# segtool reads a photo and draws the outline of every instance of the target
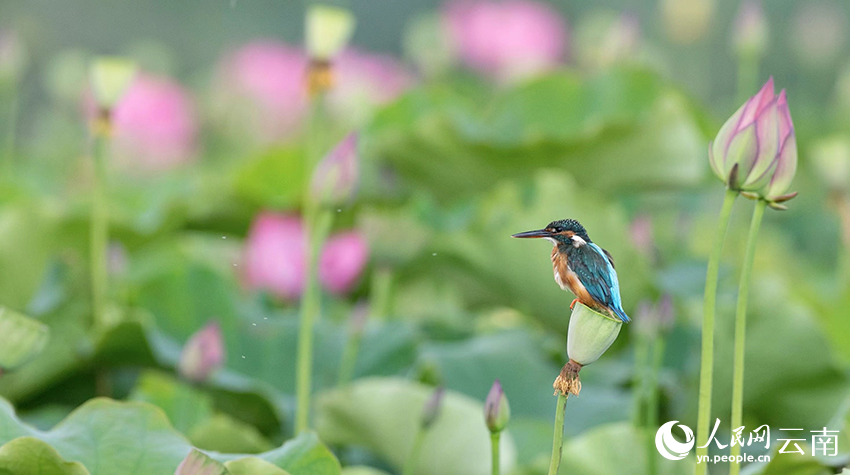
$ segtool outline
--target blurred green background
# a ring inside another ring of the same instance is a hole
[[[502,448],[504,473],[547,473],[554,413],[551,383],[564,363],[570,296],[553,283],[548,244],[512,240],[509,236],[568,216],[579,220],[616,261],[625,309],[634,318],[604,357],[582,371],[583,392],[568,402],[563,473],[691,473],[695,459],[661,460],[651,441],[659,424],[674,419],[695,429],[704,275],[724,188],[708,167],[707,148],[721,124],[771,76],[787,91],[801,157],[788,212],[768,211],[758,247],[750,297],[744,414],[747,431],[770,424],[772,464],[751,464],[747,473],[834,474],[850,461],[850,309],[850,7],[845,1],[769,1],[762,4],[766,39],[736,23],[742,6],[735,0],[488,2],[505,10],[464,18],[453,2],[369,0],[342,2],[358,19],[351,49],[339,56],[335,87],[314,123],[305,91],[304,3],[238,0],[208,2],[26,0],[0,2],[0,133],[3,163],[0,191],[0,305],[45,324],[50,337],[40,354],[0,375],[0,469],[20,461],[22,452],[81,464],[91,473],[171,474],[191,447],[228,454],[253,454],[295,475],[400,473],[414,441],[422,405],[436,385],[448,388],[443,412],[425,443],[415,474],[489,474],[489,446],[481,406],[494,379],[500,378],[513,413]],[[323,156],[350,131],[358,131],[359,183],[355,197],[337,206],[326,261],[320,265],[322,313],[316,328],[312,434],[293,435],[299,296],[303,286],[302,196],[310,177],[304,157]],[[86,72],[93,57],[104,54],[130,56],[140,65],[140,76],[116,110],[107,189],[110,230],[107,326],[92,325],[89,235],[92,180],[90,124],[95,112]],[[721,420],[720,439],[728,443],[734,306],[752,201],[737,200],[720,270],[713,415]],[[220,326],[226,356],[217,371],[193,383],[180,368],[181,350],[192,335],[212,321]],[[836,457],[779,455],[781,427],[842,430]],[[9,355],[23,345],[9,333],[0,337]],[[672,324],[654,303],[671,298]],[[250,468],[228,465],[232,473],[263,473]],[[718,463],[709,473],[726,473],[728,467]],[[80,431],[95,442],[80,444]]]

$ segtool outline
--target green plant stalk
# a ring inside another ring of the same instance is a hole
[[[645,425],[646,421],[644,417],[645,406],[647,401],[645,400],[646,393],[645,389],[647,376],[647,360],[649,341],[645,335],[641,334],[636,338],[635,349],[635,368],[634,375],[635,379],[633,399],[633,426],[638,427]]]
[[[371,317],[380,320],[386,319],[391,313],[391,302],[393,275],[392,269],[387,266],[378,266],[374,271],[372,276],[370,300],[370,311]]]
[[[658,418],[659,394],[658,387],[660,371],[665,348],[665,342],[663,336],[659,335],[653,343],[650,376],[648,385],[646,423],[647,431],[646,447],[648,458],[648,471],[649,475],[656,475],[658,472],[658,467],[657,450],[654,443],[653,432],[658,425]]]
[[[410,453],[403,467],[402,475],[412,475],[416,472],[416,468],[426,433],[427,433],[427,429],[421,426],[417,433]]]
[[[12,84],[9,96],[8,124],[6,142],[5,159],[6,173],[10,176],[13,174],[15,166],[15,155],[16,139],[17,123],[18,107],[17,84]]]
[[[558,397],[555,422],[554,427],[552,455],[549,468],[548,475],[557,475],[559,470],[562,453],[565,412],[568,395],[561,392]]]
[[[362,339],[362,332],[353,329],[350,333],[342,354],[338,379],[338,385],[342,386],[346,385],[352,381],[354,372],[356,365],[357,357]]]
[[[309,421],[310,403],[312,388],[312,375],[314,324],[321,310],[321,297],[317,277],[318,259],[323,245],[330,230],[333,219],[333,214],[330,210],[323,208],[308,211],[308,228],[309,232],[308,247],[308,260],[306,282],[304,291],[302,295],[298,347],[296,382],[297,400],[296,426],[296,433],[300,434],[309,428]]]
[[[491,432],[491,471],[492,475],[500,475],[500,439],[501,431],[497,431],[495,432]]]
[[[717,286],[720,260],[724,241],[737,191],[727,189],[721,210],[714,240],[714,245],[708,263],[705,288],[702,332],[700,378],[698,409],[696,456],[704,456],[708,454],[708,450],[706,442],[708,437],[712,390],[713,368],[714,323]],[[706,473],[706,464],[696,464],[695,475],[702,475]]]
[[[106,155],[109,142],[107,132],[102,129],[94,133],[93,155],[94,179],[92,190],[92,204],[90,226],[90,267],[92,295],[92,306],[93,324],[103,330],[106,324],[104,315],[107,295],[108,278],[107,267],[107,249],[109,236],[108,223],[108,213],[106,191]]]
[[[327,209],[323,207],[311,193],[311,182],[313,170],[323,155],[325,146],[324,121],[324,93],[318,92],[311,97],[308,131],[307,150],[303,157],[304,188],[303,193],[303,213],[308,235],[307,250],[308,256],[306,282],[301,301],[297,364],[296,373],[296,412],[295,425],[296,435],[309,429],[310,402],[312,390],[313,342],[313,329],[317,316],[321,310],[321,296],[317,281],[317,267],[320,251],[332,223],[333,217]]]
[[[762,220],[767,203],[765,200],[757,200],[752,218],[740,280],[735,321],[732,404],[731,425],[732,430],[742,425],[742,415],[744,376],[744,369],[747,307],[749,290],[757,240]],[[738,475],[740,470],[740,464],[731,461],[729,475]],[[741,445],[737,444],[730,447],[730,456],[740,455]]]

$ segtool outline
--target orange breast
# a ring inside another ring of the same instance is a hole
[[[595,307],[595,302],[577,276],[570,268],[566,255],[559,253],[556,246],[554,247],[551,257],[553,265],[553,272],[555,280],[562,289],[571,291],[579,300],[583,304],[591,307]]]

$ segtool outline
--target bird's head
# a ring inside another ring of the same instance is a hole
[[[545,228],[538,230],[524,232],[512,235],[515,238],[544,238],[556,245],[561,244],[570,244],[577,247],[584,244],[591,242],[586,230],[579,222],[573,219],[564,219],[549,223]]]

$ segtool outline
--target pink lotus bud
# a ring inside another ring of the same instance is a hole
[[[325,245],[320,258],[318,277],[321,284],[329,291],[336,294],[344,294],[352,288],[360,276],[368,261],[369,250],[365,239],[357,232],[352,231],[338,234],[330,238]]]
[[[267,212],[263,212],[255,218],[248,233],[245,246],[243,270],[247,287],[254,290],[265,290],[283,299],[292,300],[299,298],[305,286],[307,260],[305,231],[301,218]]]
[[[493,384],[485,401],[485,420],[488,428],[491,433],[497,433],[502,431],[506,426],[510,418],[510,408],[499,379],[496,379]]]
[[[763,55],[767,46],[768,38],[768,25],[761,2],[758,0],[745,0],[742,4],[737,16],[733,33],[733,45],[737,53],[742,57],[759,58]]]
[[[221,116],[226,118],[240,130],[248,132],[261,141],[270,142],[290,138],[299,130],[308,112],[308,99],[306,82],[308,59],[302,50],[276,41],[254,41],[228,54],[219,66],[217,88]]]
[[[653,237],[653,226],[651,216],[643,214],[636,217],[631,223],[629,227],[629,232],[631,240],[634,245],[641,253],[650,258],[654,258],[656,250]]]
[[[359,159],[357,151],[358,141],[358,133],[350,133],[316,166],[311,183],[311,188],[313,199],[320,203],[331,204],[338,204],[348,201],[353,198],[358,184],[359,170]]]
[[[658,301],[653,303],[647,300],[641,301],[638,306],[635,319],[636,325],[636,331],[653,338],[661,332],[667,332],[673,326],[675,319],[672,299],[669,295],[665,295]]]
[[[432,426],[439,416],[445,392],[444,388],[441,386],[435,389],[431,396],[426,402],[422,411],[421,426],[425,431]]]
[[[194,382],[201,382],[207,379],[210,374],[221,367],[224,361],[224,345],[219,324],[214,322],[208,324],[191,337],[184,347],[178,367],[180,374],[185,378]]]
[[[508,0],[501,2],[494,2],[478,0],[455,0],[447,5],[443,12],[451,38],[460,57],[469,67],[502,81],[512,81],[529,77],[558,66],[564,58],[567,48],[567,28],[560,14],[545,3],[528,0]]]
[[[730,189],[748,192],[775,204],[794,197],[783,194],[789,186],[796,171],[797,151],[794,129],[784,89],[778,96],[774,94],[774,86],[772,77],[756,95],[749,99],[722,127],[709,148],[709,158],[713,171]]]
[[[414,81],[413,76],[395,59],[390,56],[366,53],[355,49],[347,49],[334,60],[335,87],[329,91],[327,100],[335,116],[352,124],[359,124],[365,122],[376,107],[391,102],[412,85]]]
[[[171,78],[138,75],[114,109],[113,116],[115,154],[117,158],[129,168],[144,171],[163,171],[188,162],[195,158],[198,128],[193,104],[188,92]]]

